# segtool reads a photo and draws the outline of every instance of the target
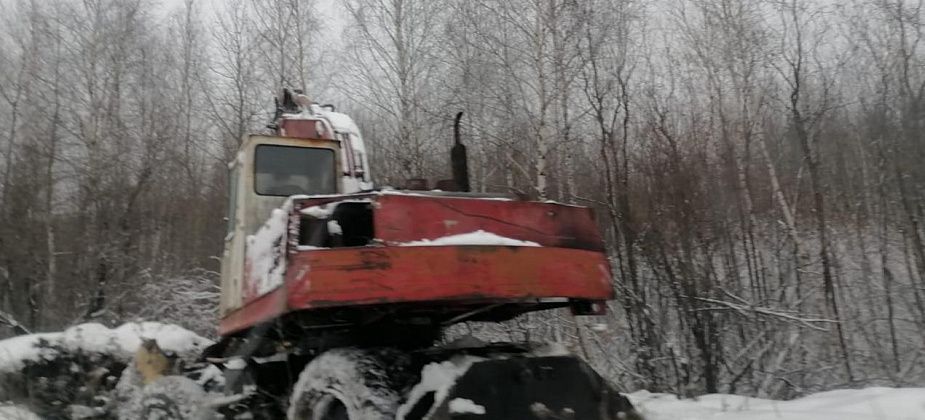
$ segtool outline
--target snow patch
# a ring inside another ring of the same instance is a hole
[[[583,208],[587,206],[564,203],[559,202],[551,200],[545,200],[547,201],[543,201],[543,203],[548,204],[557,205],[566,207],[570,207]]]
[[[459,193],[459,195],[449,194],[438,194],[443,192],[439,190],[431,190],[431,192],[436,194],[429,194],[425,191],[405,190],[397,190],[390,187],[384,187],[380,190],[374,193],[381,196],[388,195],[394,195],[436,198],[450,198],[493,201],[514,201],[513,199],[506,197],[495,197],[475,195],[461,195],[464,193]]]
[[[328,234],[333,235],[342,235],[343,233],[342,227],[339,224],[336,220],[329,220],[327,223]]]
[[[300,213],[319,219],[326,219],[332,216],[338,205],[345,203],[370,203],[371,199],[349,199],[318,205],[307,207],[300,210]]]
[[[425,239],[397,244],[401,246],[439,246],[462,245],[481,245],[506,246],[540,247],[538,243],[530,241],[524,241],[505,237],[481,230],[476,230],[478,231],[467,233],[447,236],[430,240]]]
[[[639,391],[626,395],[639,412],[648,420],[777,420],[781,419],[792,420],[925,420],[925,388],[891,388],[873,387],[864,389],[840,390],[824,392],[789,401],[779,401],[724,394],[711,394],[692,399],[680,399],[670,394],[661,394]]]
[[[590,329],[593,331],[598,332],[604,332],[608,330],[608,325],[605,323],[594,323],[590,325]]]
[[[129,401],[122,404],[119,408],[119,419],[136,419],[143,418],[144,408],[152,406],[163,407],[171,406],[179,416],[174,418],[189,419],[215,419],[217,413],[213,412],[211,403],[214,398],[223,398],[224,396],[205,392],[196,382],[188,378],[180,376],[164,376],[145,386],[140,392],[136,392]]]
[[[341,176],[343,191],[348,192],[353,192],[368,191],[373,189],[373,186],[372,182],[367,182],[360,179],[349,176]]]
[[[41,418],[27,409],[21,406],[3,403],[0,403],[0,420],[41,420]]]
[[[52,349],[36,347],[43,340],[50,343],[60,339],[62,333],[42,333],[19,336],[0,341],[0,373],[6,373],[16,371],[22,368],[25,361],[37,361],[43,359],[53,358],[55,353]]]
[[[249,272],[247,277],[249,284],[249,289],[256,291],[258,296],[268,293],[283,284],[286,267],[285,251],[287,243],[288,209],[291,209],[292,198],[282,208],[274,209],[270,217],[256,233],[247,237],[246,259],[248,263]]]
[[[431,363],[423,367],[421,374],[421,381],[410,390],[408,400],[399,408],[396,419],[403,420],[421,398],[428,393],[434,392],[434,403],[431,409],[424,418],[428,417],[431,413],[446,397],[458,378],[467,371],[472,364],[485,359],[472,356],[456,356],[449,360]]]
[[[359,135],[360,131],[352,118],[345,114],[333,111],[329,111],[316,104],[313,104],[308,107],[298,114],[286,114],[287,117],[308,118],[323,117],[336,131],[355,135]],[[354,147],[355,150],[365,151],[361,143],[360,148]]]
[[[236,357],[224,363],[224,368],[232,370],[243,370],[247,367],[247,363],[244,359],[239,357]]]
[[[470,414],[483,415],[487,412],[484,407],[469,399],[461,398],[456,398],[451,400],[448,407],[451,414]]]
[[[128,323],[114,329],[110,329],[98,323],[90,323],[78,325],[58,333],[43,333],[19,336],[0,341],[0,373],[14,372],[22,368],[27,361],[53,360],[59,352],[49,346],[59,347],[63,351],[82,351],[92,353],[109,354],[124,360],[130,360],[144,339],[154,339],[160,348],[167,352],[172,352],[185,359],[195,358],[204,348],[212,344],[211,341],[179,326],[152,322]],[[48,345],[39,346],[42,341]]]
[[[303,214],[319,219],[324,219],[330,217],[333,212],[333,207],[328,210],[327,205],[318,205],[305,208],[300,211]]]
[[[299,251],[310,251],[314,250],[331,249],[326,247],[321,247],[309,245],[299,245],[295,248]]]

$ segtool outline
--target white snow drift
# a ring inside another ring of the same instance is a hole
[[[420,382],[412,388],[405,403],[399,407],[396,418],[400,420],[404,420],[420,399],[429,392],[435,392],[434,401],[439,402],[444,400],[458,378],[467,371],[472,364],[485,359],[472,356],[456,356],[449,360],[428,364],[422,369]],[[431,409],[428,415],[437,407],[436,403]]]
[[[110,329],[98,323],[90,323],[78,325],[61,332],[24,335],[0,341],[0,373],[9,373],[21,369],[27,361],[49,360],[56,356],[56,351],[46,346],[38,346],[42,340],[53,346],[58,346],[65,351],[81,351],[110,354],[127,360],[131,358],[143,339],[155,339],[159,347],[166,351],[175,353],[184,359],[194,357],[213,342],[179,326],[152,322],[139,323],[127,323],[115,329]]]
[[[247,237],[246,258],[249,264],[250,275],[246,277],[250,283],[249,287],[259,295],[265,294],[282,285],[286,268],[286,260],[284,256],[286,245],[289,210],[291,206],[291,199],[282,208],[273,210],[271,216],[255,234]]]
[[[461,398],[455,398],[449,402],[449,412],[452,414],[468,414],[483,415],[487,412],[484,407],[469,399]]]
[[[41,418],[30,411],[26,408],[10,404],[0,403],[0,420],[41,420]]]
[[[478,230],[473,232],[442,237],[430,240],[426,239],[399,244],[402,246],[444,246],[467,245],[511,246],[536,247],[540,246],[537,242],[519,240],[505,237],[489,232]]]
[[[658,394],[642,391],[627,395],[638,411],[648,420],[925,420],[925,388],[875,388],[840,390],[823,392],[788,401],[769,400],[732,395],[716,394],[702,396],[695,399],[681,399],[669,394]]]

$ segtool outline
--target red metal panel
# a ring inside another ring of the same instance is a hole
[[[453,300],[461,301],[472,300],[514,301],[546,297],[562,297],[595,300],[613,299],[613,293],[607,261],[601,253],[574,249],[531,247],[453,246],[449,247],[404,247],[352,248],[304,251],[292,256],[287,274],[288,306],[292,309],[302,309],[380,303]]]
[[[246,305],[227,315],[221,321],[219,327],[219,334],[224,336],[276,318],[285,313],[287,309],[286,288],[280,287],[271,292],[249,302]]]
[[[535,242],[543,246],[603,251],[603,242],[590,208],[535,202],[390,194],[377,197],[378,205],[374,213],[374,220],[376,237],[389,243],[400,243],[467,233],[481,230],[505,237]]]
[[[537,242],[544,247],[467,246],[404,247],[386,246],[297,251],[293,242],[288,245],[285,286],[247,302],[244,307],[228,315],[221,321],[220,334],[227,335],[276,318],[290,311],[329,307],[433,301],[460,302],[486,301],[515,302],[536,298],[568,298],[602,301],[614,298],[609,269],[599,232],[589,209],[555,204],[460,197],[367,193],[342,196],[330,196],[297,200],[290,216],[290,223],[298,223],[301,208],[347,199],[368,198],[375,202],[372,206],[376,237],[388,244],[430,239],[482,230],[510,238]]]
[[[316,119],[282,119],[280,122],[280,135],[287,137],[309,139],[333,139],[333,134],[328,131],[326,122]]]

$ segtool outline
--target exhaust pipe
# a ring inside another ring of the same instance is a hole
[[[451,162],[453,181],[458,189],[458,191],[465,192],[470,192],[470,188],[466,147],[461,143],[460,129],[461,119],[464,112],[458,112],[455,118],[454,127],[454,145],[451,150]]]

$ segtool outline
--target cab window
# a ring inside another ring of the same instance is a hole
[[[257,145],[255,152],[255,189],[258,195],[287,196],[299,194],[311,195],[336,193],[335,162],[334,151],[329,149],[271,145]]]

